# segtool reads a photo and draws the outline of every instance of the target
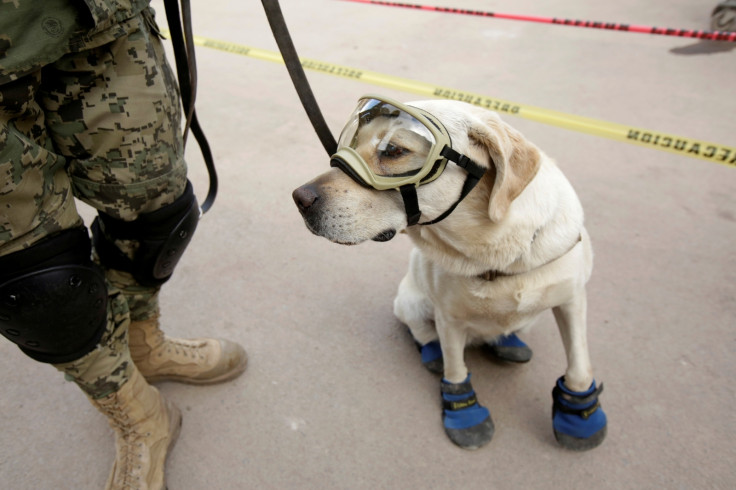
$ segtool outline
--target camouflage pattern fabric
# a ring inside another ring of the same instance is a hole
[[[142,321],[159,315],[159,306],[158,299],[160,287],[148,287],[139,285],[130,273],[107,268],[101,263],[106,276],[106,279],[111,286],[122,291],[127,301],[130,313],[131,321]]]
[[[0,84],[19,78],[57,60],[64,54],[81,51],[106,44],[115,39],[126,36],[130,30],[136,16],[148,7],[149,0],[65,0],[0,0]]]
[[[91,7],[81,12],[76,9],[83,3],[69,0],[0,0],[0,256],[26,248],[48,235],[83,223],[76,209],[75,198],[118,219],[133,221],[139,214],[152,212],[174,201],[186,188],[186,171],[181,133],[181,113],[175,77],[166,61],[152,9],[146,7],[148,1],[121,1],[85,0]],[[103,352],[81,358],[83,368],[73,363],[63,367],[90,396],[100,396],[127,379],[121,363],[98,362],[101,358],[122,359],[127,348],[121,334],[109,334],[110,345],[100,345]],[[119,289],[131,306],[111,314],[110,332],[118,332],[129,316],[134,320],[148,318],[158,312],[158,288],[146,288],[137,284],[130,275],[117,271],[105,270],[111,292]],[[125,252],[132,255],[136,242],[115,243]],[[44,18],[58,21],[55,28]],[[33,38],[45,33],[34,45]]]
[[[107,328],[103,335],[97,348],[79,359],[68,363],[53,365],[60,371],[64,372],[67,380],[75,382],[90,398],[99,399],[117,391],[129,378],[134,365],[128,347],[128,328],[130,324],[127,302],[120,292],[112,290],[109,295],[108,302],[108,317]]]

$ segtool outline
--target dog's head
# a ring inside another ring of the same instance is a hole
[[[352,129],[346,128],[350,136],[350,147],[345,159],[353,159],[361,164],[341,165],[322,174],[293,192],[293,197],[309,230],[339,244],[356,244],[367,240],[386,241],[407,227],[407,212],[401,193],[391,185],[413,179],[417,181],[416,194],[421,215],[421,223],[432,221],[443,214],[457,202],[467,178],[466,170],[441,158],[427,166],[428,139],[420,136],[419,130],[395,129],[398,124],[395,119],[384,117],[370,117],[357,120]],[[512,202],[535,176],[540,164],[540,152],[517,131],[506,124],[493,112],[462,102],[438,100],[415,102],[408,105],[431,117],[449,138],[453,150],[468,157],[479,166],[487,170],[480,183],[447,219],[452,221],[454,213],[471,213],[475,218],[499,222],[504,219]]]

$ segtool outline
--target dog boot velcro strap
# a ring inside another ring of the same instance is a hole
[[[476,449],[490,442],[494,431],[494,426],[488,409],[480,405],[470,382],[470,374],[463,383],[453,384],[443,379],[441,385],[443,408],[443,423],[448,437],[457,445],[466,449]]]
[[[564,377],[560,377],[552,393],[553,399],[553,425],[555,436],[558,442],[569,449],[580,450],[586,450],[597,446],[602,442],[606,434],[607,418],[600,405],[598,398],[603,389],[603,385],[597,388],[594,380],[589,389],[584,392],[575,392],[568,389],[564,384]]]
[[[423,364],[429,371],[440,375],[444,369],[442,352],[439,341],[432,341],[424,345],[420,345],[417,343],[421,356],[421,360]]]

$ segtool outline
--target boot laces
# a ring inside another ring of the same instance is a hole
[[[164,337],[162,332],[162,335],[166,354],[170,354],[173,352],[174,354],[195,359],[206,360],[206,355],[201,351],[207,346],[206,342],[200,341],[195,341],[183,339],[175,339]],[[160,351],[158,355],[160,357],[164,356],[164,352]]]
[[[109,424],[117,435],[122,444],[115,445],[123,450],[116,455],[116,461],[119,465],[119,470],[115,474],[123,476],[122,488],[137,488],[135,481],[140,481],[140,475],[133,472],[132,470],[137,460],[141,460],[143,444],[124,406],[120,404],[117,395],[113,394],[109,402],[104,401],[100,401],[99,405],[102,409],[103,413],[108,417]],[[138,469],[141,469],[140,464],[138,464]],[[137,452],[133,449],[137,447]]]

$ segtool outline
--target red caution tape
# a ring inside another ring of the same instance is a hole
[[[342,0],[351,2],[371,4],[394,7],[400,7],[421,10],[486,17],[491,17],[509,20],[516,20],[541,23],[562,25],[618,31],[670,36],[702,39],[718,41],[736,42],[736,32],[665,28],[617,23],[567,19],[510,14],[472,10],[459,8],[430,6],[397,2],[374,0]]]

